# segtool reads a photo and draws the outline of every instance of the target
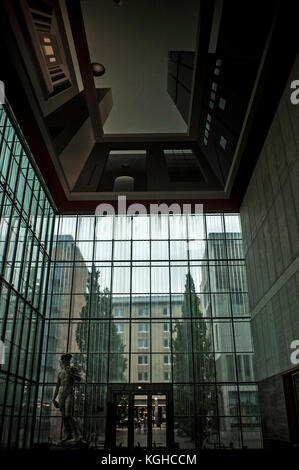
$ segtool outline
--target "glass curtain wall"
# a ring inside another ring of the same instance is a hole
[[[253,350],[251,338],[246,279],[239,215],[217,214],[170,216],[56,216],[35,167],[21,133],[10,112],[0,106],[0,334],[5,347],[5,361],[0,366],[1,447],[30,447],[62,437],[61,413],[51,405],[62,353],[70,352],[81,375],[81,382],[76,386],[74,411],[85,438],[94,446],[101,446],[105,440],[107,408],[107,391],[110,384],[169,384],[173,387],[175,440],[180,448],[260,446],[260,423],[256,388],[253,372]]]
[[[44,322],[43,314],[47,289],[47,279],[54,212],[36,173],[31,157],[22,144],[21,135],[10,112],[0,105],[0,146],[1,152],[0,167],[0,338],[5,349],[4,364],[0,364],[0,424],[1,446],[5,448],[28,447],[32,446],[32,432],[35,422],[35,418],[40,362],[40,352]]]
[[[46,314],[45,341],[43,349],[41,386],[39,396],[39,428],[36,438],[40,443],[62,438],[61,414],[51,405],[61,354],[67,352],[73,354],[73,362],[80,371],[82,380],[76,387],[75,412],[84,437],[96,446],[100,446],[105,440],[107,404],[107,387],[113,383],[171,383],[173,387],[175,440],[180,448],[260,447],[260,423],[257,394],[253,370],[253,348],[251,338],[246,278],[239,215],[219,214],[202,215],[112,216],[56,216],[51,260],[50,283]]]

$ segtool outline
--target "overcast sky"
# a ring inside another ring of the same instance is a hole
[[[194,50],[195,45],[199,0],[123,0],[123,7],[117,7],[112,0],[83,0],[81,3],[90,51],[91,61],[103,63],[106,68],[105,76],[95,79],[96,87],[112,87],[114,105],[104,127],[105,133],[186,132],[187,127],[167,92],[167,59],[169,50]]]

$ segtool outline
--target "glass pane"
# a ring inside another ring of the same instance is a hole
[[[131,322],[131,352],[137,352],[141,354],[148,354],[150,351],[150,322],[146,321]]]
[[[232,293],[231,296],[232,310],[232,314],[235,316],[249,316],[250,312],[249,309],[249,305],[248,294],[246,293]]]
[[[109,358],[109,382],[114,383],[128,383],[129,358],[129,354],[114,354],[110,353]]]
[[[188,224],[188,235],[189,239],[202,239],[206,238],[205,230],[204,215],[189,215],[187,216]]]
[[[109,326],[108,321],[95,321],[93,320],[89,322],[89,337],[87,337],[85,332],[87,329],[86,322],[82,322],[78,323],[76,331],[76,342],[82,343],[84,339],[86,346],[88,343],[88,348],[89,352],[97,353],[101,353],[108,352]],[[81,345],[80,350],[84,349]]]
[[[194,356],[194,366],[195,382],[215,382],[215,359],[213,354],[209,353],[195,353]]]
[[[108,354],[101,354],[89,353],[88,358],[87,377],[87,381],[94,383],[105,382],[107,381],[108,365]],[[110,363],[114,366],[117,361],[118,355],[110,355]]]
[[[171,292],[176,293],[184,293],[186,289],[187,290],[189,289],[188,276],[187,278],[188,272],[188,266],[184,265],[186,266],[171,266]]]
[[[130,297],[127,295],[114,295],[111,302],[112,316],[115,318],[126,318],[130,317]]]
[[[112,257],[112,242],[100,241],[102,242],[95,242],[94,249],[94,259],[97,261],[110,261]]]
[[[175,442],[179,449],[191,449],[195,448],[195,417],[174,417],[174,436]]]
[[[170,350],[166,350],[164,354],[152,354],[152,383],[161,383],[163,382],[168,383],[172,381],[171,362],[170,354]]]
[[[169,238],[168,229],[168,216],[160,215],[152,215],[151,218],[151,239],[159,239],[157,240],[163,239],[167,239]]]
[[[242,321],[240,322],[234,322],[234,327],[235,343],[236,351],[245,352],[252,352],[253,350],[252,338],[251,331],[251,326],[250,322]]]
[[[199,264],[196,266],[194,262],[190,268],[190,290],[194,292],[209,292],[210,289],[209,284],[208,268],[206,264]]]
[[[211,265],[210,266],[210,278],[211,292],[229,292],[229,285],[228,280],[227,267],[226,265],[219,262],[219,263]]]
[[[77,219],[76,217],[68,217],[66,216],[62,217],[61,215],[59,222],[58,240],[59,240],[61,236],[68,236],[70,240],[74,240],[76,235],[76,231]]]
[[[191,240],[188,242],[189,246],[188,245],[189,253],[189,259],[192,260],[203,260],[207,259],[208,255],[207,248],[207,242],[204,240]]]
[[[199,385],[195,387],[195,394],[196,412],[197,416],[206,416],[204,415],[213,416],[217,416],[217,404],[216,387],[213,385]]]
[[[220,237],[224,238],[224,236],[223,217],[219,214],[214,214],[216,215],[206,215],[206,216],[207,238],[210,239],[216,236],[220,238]]]
[[[171,239],[181,239],[183,240],[187,238],[186,227],[186,216],[182,215],[172,215],[174,216],[169,216],[169,220],[170,236]]]
[[[148,422],[149,418],[148,413],[148,395],[134,395],[134,409],[133,407],[134,413],[134,446],[146,448],[148,445]]]
[[[183,260],[181,261],[188,259],[188,248],[187,241],[171,241],[170,244],[170,258],[173,260]]]
[[[245,264],[232,263],[230,264],[229,265],[229,271],[230,283],[232,292],[247,292],[247,282],[245,268]]]
[[[213,323],[214,341],[214,347],[216,352],[230,352],[234,351],[233,335],[231,323],[227,322],[218,321]]]
[[[116,410],[116,441],[115,443],[116,447],[128,447],[128,435],[129,413],[129,394],[114,394],[114,402]]]
[[[219,294],[211,294],[212,306],[212,313],[214,317],[228,317],[231,315],[230,308],[230,294],[223,294],[217,293]]]
[[[171,343],[171,326],[170,322],[165,319],[165,321],[158,321],[160,322],[154,321],[152,323],[152,352],[163,352],[167,354],[170,353]]]
[[[192,416],[195,414],[194,403],[194,387],[191,385],[174,385],[173,390],[174,411],[174,415],[179,416]]]
[[[78,216],[77,236],[77,240],[93,240],[94,238],[94,230],[95,220],[93,216],[87,217]]]
[[[224,215],[226,238],[233,238],[237,239],[242,237],[241,228],[240,218],[239,214],[232,214],[230,215]]]
[[[149,242],[145,241],[134,241],[133,244],[133,254],[132,259],[135,260],[142,260],[146,261],[150,259],[150,247]]]
[[[224,353],[217,353],[215,356],[216,379],[219,382],[232,382],[236,381],[236,375],[235,358],[234,354]]]
[[[219,431],[218,418],[209,416],[202,416],[197,419],[197,444],[199,448],[210,449],[215,449],[219,448]]]
[[[140,353],[135,354],[131,354],[131,373],[130,382],[135,383],[137,382],[146,383],[150,382],[150,355],[143,351],[138,352]]]
[[[170,299],[168,294],[164,294],[166,295],[152,295],[151,298],[151,308],[152,318],[166,318],[170,317]]]
[[[130,261],[131,257],[131,242],[127,241],[115,241],[113,245],[113,259],[119,261]]]
[[[113,236],[113,224],[114,218],[112,217],[106,216],[108,217],[103,216],[105,217],[96,217],[95,222],[95,239],[98,240],[112,240]]]
[[[238,379],[240,382],[253,381],[255,380],[254,367],[253,363],[254,361],[254,355],[249,353],[240,353],[236,355],[238,374]]]
[[[187,318],[191,316],[191,303],[190,294],[186,292],[183,294],[172,294],[171,297],[171,312],[173,317],[187,317]]]
[[[150,291],[150,271],[149,267],[133,267],[132,270],[132,293],[149,293]]]
[[[212,326],[212,322],[198,321],[192,321],[193,344],[193,350],[197,352],[213,352],[213,343]]]
[[[169,267],[160,266],[158,267],[152,267],[151,270],[151,291],[154,293],[169,293]]]
[[[226,245],[224,240],[219,240],[215,239],[217,240],[210,240],[208,241],[209,255],[209,259],[212,260],[218,260],[225,259],[227,258],[226,251]]]
[[[239,403],[237,388],[235,385],[217,385],[218,412],[219,416],[237,416],[240,414]]]
[[[226,418],[219,418],[220,439],[220,443],[221,447],[226,448],[235,449],[241,447],[241,427],[240,418],[236,417],[228,417]]]
[[[130,240],[131,238],[131,219],[130,217],[122,216],[118,216],[114,218],[114,238],[117,240]]]
[[[141,320],[150,316],[150,296],[148,295],[140,295],[134,294],[132,297],[132,318],[140,319]]]
[[[110,352],[117,353],[129,352],[129,337],[130,331],[129,326],[129,322],[127,322],[116,320],[112,320],[110,327]]]
[[[128,267],[119,266],[115,266],[113,270],[112,281],[112,292],[115,293],[129,293],[130,291],[130,268]]]
[[[166,395],[159,394],[157,395],[152,395],[152,439],[153,447],[156,448],[166,447],[167,430],[166,403]]]
[[[236,240],[232,239],[234,240],[227,240],[226,244],[227,248],[227,257],[230,259],[244,259],[243,242],[242,240]]]
[[[187,320],[182,321],[172,321],[172,348],[174,353],[192,352],[192,341],[190,341],[191,337],[191,322]]]
[[[133,238],[134,240],[139,239],[145,239],[143,240],[149,239],[149,224],[150,218],[147,216],[136,216],[134,217],[133,218]]]
[[[169,242],[167,241],[162,241],[158,240],[160,241],[152,241],[151,244],[151,259],[154,260],[168,260],[169,258]]]
[[[174,354],[173,357],[173,381],[178,383],[193,382],[193,366],[192,355],[190,354],[185,354],[182,353],[178,354]]]

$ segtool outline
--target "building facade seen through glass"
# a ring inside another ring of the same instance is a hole
[[[62,355],[69,352],[80,379],[75,387],[74,414],[83,438],[93,447],[170,447],[183,448],[261,447],[259,407],[255,382],[247,288],[239,214],[214,213],[201,215],[69,216],[56,214],[27,149],[21,142],[19,130],[1,106],[1,189],[0,252],[1,274],[0,323],[1,337],[5,344],[5,363],[0,368],[1,440],[3,448],[27,448],[61,439],[64,433],[60,411],[52,404]]]
[[[248,311],[246,276],[243,258],[241,231],[238,214],[180,215],[182,216],[83,216],[73,217],[61,216],[56,218],[51,261],[50,289],[47,302],[46,321],[47,342],[43,354],[43,391],[41,396],[39,441],[44,442],[49,436],[58,439],[61,434],[61,419],[58,412],[50,406],[57,378],[57,365],[61,354],[67,351],[72,354],[75,366],[81,371],[83,381],[77,386],[76,405],[77,419],[90,440],[94,440],[96,445],[107,440],[107,420],[112,412],[109,408],[119,388],[124,393],[115,400],[128,400],[132,384],[140,385],[140,389],[171,396],[174,441],[180,448],[232,446],[256,447],[260,445],[260,434],[257,389],[254,383],[253,352]],[[128,436],[121,426],[114,436],[114,442],[126,446]],[[138,419],[137,408],[148,408],[146,395],[140,395],[141,405],[133,405]],[[152,443],[157,443],[153,426]]]

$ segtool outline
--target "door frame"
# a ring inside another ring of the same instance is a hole
[[[299,375],[299,368],[295,368],[282,375],[283,380],[285,399],[288,420],[289,432],[289,436],[291,441],[295,443],[299,442],[299,405],[297,393],[295,387],[294,378]]]
[[[144,384],[140,383],[128,384],[109,384],[107,394],[107,411],[106,434],[106,440],[105,447],[108,449],[116,448],[116,411],[114,399],[114,394],[128,394],[129,402],[128,418],[129,422],[128,427],[128,449],[134,449],[134,395],[148,395],[148,448],[152,449],[152,429],[151,425],[152,407],[151,395],[161,394],[166,396],[166,418],[167,422],[166,431],[166,448],[170,449],[174,447],[174,427],[173,404],[173,388],[171,383],[166,383]]]

